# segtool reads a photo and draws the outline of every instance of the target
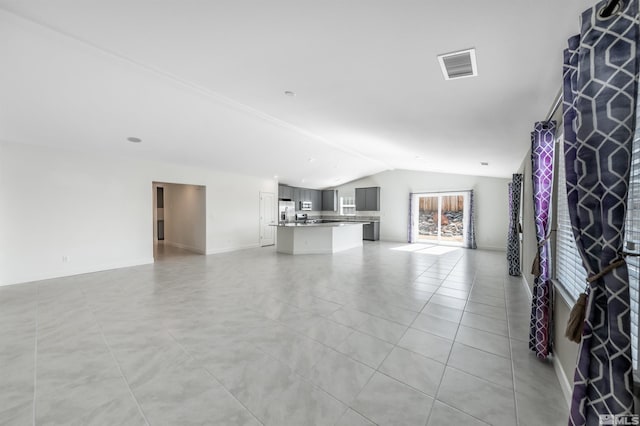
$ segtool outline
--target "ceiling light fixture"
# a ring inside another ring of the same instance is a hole
[[[292,91],[287,90],[287,91],[284,92],[285,95],[291,97],[295,97],[296,95],[296,93]]]
[[[310,163],[315,161],[315,158],[311,157],[308,159],[308,163],[309,161]]]
[[[135,137],[129,137],[128,136],[127,141],[134,143],[141,143],[142,141],[142,139]]]
[[[481,164],[480,162],[481,166],[487,166],[490,164],[487,162],[481,162]]]
[[[438,55],[437,57],[445,80],[450,80],[478,76],[475,48],[471,48],[454,52]]]

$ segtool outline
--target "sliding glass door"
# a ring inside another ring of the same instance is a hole
[[[416,231],[415,242],[444,244],[464,246],[466,235],[465,229],[468,225],[468,192],[451,193],[434,193],[414,194],[418,198],[413,202],[417,209],[413,217],[415,222],[412,227]]]

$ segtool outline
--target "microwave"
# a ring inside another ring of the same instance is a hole
[[[304,211],[308,211],[312,210],[312,202],[310,201],[301,201],[300,204],[300,210]]]

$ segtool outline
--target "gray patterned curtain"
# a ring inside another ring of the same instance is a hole
[[[553,183],[553,171],[555,144],[555,129],[557,124],[553,121],[536,123],[532,138],[532,173],[535,221],[538,246],[537,266],[538,271],[534,272],[535,278],[534,283],[530,326],[529,347],[541,359],[546,358],[551,352],[551,330],[552,298],[550,268],[550,247],[549,240],[551,221],[551,202]]]
[[[627,266],[622,255],[625,218],[637,96],[638,62],[637,52],[638,24],[638,0],[620,1],[620,7],[609,18],[598,15],[608,1],[602,1],[582,14],[580,35],[570,39],[565,55],[563,94],[566,178],[570,217],[578,249],[589,277],[587,310],[574,380],[574,385],[569,426],[598,425],[600,414],[627,415],[633,413],[629,283]]]
[[[407,239],[408,243],[414,243],[414,234],[413,230],[414,222],[414,204],[413,206],[414,200],[414,193],[410,193],[409,196],[409,204],[408,227],[408,235]]]
[[[521,276],[520,255],[519,224],[519,218],[522,182],[523,178],[522,174],[513,174],[512,180],[509,184],[509,225],[508,234],[507,255],[509,276]]]
[[[477,247],[475,232],[475,208],[474,191],[470,189],[469,194],[469,224],[467,229],[466,242],[466,248],[472,249],[476,249]]]

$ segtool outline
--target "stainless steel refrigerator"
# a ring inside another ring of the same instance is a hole
[[[295,222],[295,203],[292,201],[279,201],[279,222]]]

